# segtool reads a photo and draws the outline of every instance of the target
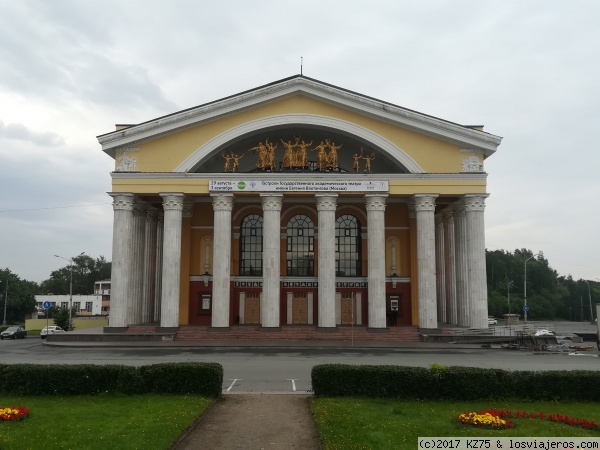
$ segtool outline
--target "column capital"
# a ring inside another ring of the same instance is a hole
[[[283,198],[283,194],[273,194],[261,193],[260,195],[262,203],[263,211],[280,211],[282,207]]]
[[[415,210],[418,212],[421,211],[435,211],[435,199],[439,196],[436,194],[416,194],[414,197]]]
[[[183,211],[183,203],[185,197],[183,193],[158,193],[163,199],[163,208],[165,211],[170,210],[174,210]]]
[[[446,223],[454,220],[454,213],[453,208],[454,207],[450,206],[440,212],[443,222]]]
[[[183,204],[183,212],[182,214],[184,218],[189,218],[193,216],[194,208],[194,203],[188,199],[186,199]]]
[[[146,217],[147,212],[148,210],[148,206],[145,202],[139,201],[135,201],[133,205],[133,213],[134,217]]]
[[[213,211],[231,211],[233,207],[233,194],[210,194],[212,198],[213,204]]]
[[[315,194],[315,197],[317,205],[317,211],[335,211],[337,206],[336,201],[339,194],[326,193],[328,194]]]
[[[154,221],[155,223],[158,219],[159,215],[159,210],[153,207],[148,207],[146,211],[146,216],[149,221]]]
[[[365,198],[366,206],[367,211],[383,211],[385,210],[387,194],[365,194]]]
[[[134,194],[130,193],[108,193],[113,199],[113,210],[115,211],[119,210],[132,211],[135,200]]]
[[[467,212],[474,211],[485,211],[485,200],[490,194],[468,194],[464,196],[464,207]]]

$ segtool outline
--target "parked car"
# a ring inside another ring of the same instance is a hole
[[[23,326],[13,326],[8,328],[0,334],[0,340],[9,339],[23,339],[27,336],[27,332]]]
[[[488,317],[488,325],[497,325],[498,323],[496,318],[492,317]]]
[[[41,330],[40,335],[41,339],[45,339],[47,335],[52,334],[60,333],[64,333],[66,331],[61,328],[62,327],[56,326],[47,326],[49,327],[45,327]]]

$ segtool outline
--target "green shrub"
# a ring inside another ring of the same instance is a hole
[[[139,367],[116,365],[95,365],[91,364],[77,365],[44,365],[30,364],[0,365],[0,393],[16,395],[94,395],[105,393],[137,394],[150,392],[157,393],[191,393],[204,395],[217,396],[222,392],[223,370],[221,365],[214,363],[168,363]]]
[[[188,362],[180,362],[178,363],[164,363],[141,367],[140,372],[145,384],[145,388],[147,392],[176,394],[196,394],[210,396],[216,396],[221,395],[223,379],[223,369],[221,365],[216,363]]]
[[[378,398],[391,398],[407,400],[453,400],[457,401],[516,398],[533,400],[600,401],[600,371],[548,371],[542,372],[510,371],[482,368],[433,366],[429,368],[394,366],[361,366],[334,364],[326,364],[312,367],[312,384],[315,395],[332,397],[351,396]]]

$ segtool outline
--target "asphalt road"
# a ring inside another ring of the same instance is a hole
[[[208,348],[196,347],[125,348],[121,347],[63,347],[44,345],[39,337],[31,337],[24,340],[5,340],[0,343],[0,363],[7,364],[31,363],[38,364],[119,364],[140,366],[164,362],[190,361],[217,362],[224,366],[224,393],[258,392],[303,393],[311,390],[310,373],[314,365],[329,363],[355,364],[396,365],[427,367],[433,364],[474,367],[497,368],[509,370],[600,370],[600,359],[596,350],[570,354],[536,353],[496,348],[487,349],[476,346],[456,348],[450,344],[405,348],[344,348],[340,349],[319,347],[292,348],[272,347],[212,347]]]

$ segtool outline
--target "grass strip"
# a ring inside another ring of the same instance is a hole
[[[351,449],[414,449],[417,445],[417,438],[431,436],[464,437],[508,437],[513,436],[546,437],[600,437],[600,432],[539,419],[514,419],[514,428],[498,430],[478,428],[456,424],[456,416],[463,412],[484,410],[493,408],[525,411],[543,412],[547,414],[557,413],[600,422],[600,409],[597,403],[522,402],[516,401],[490,402],[412,402],[378,399],[347,398],[312,398],[309,404],[322,442],[322,450]]]
[[[170,395],[151,395],[125,396],[108,395],[104,396],[40,397],[19,397],[3,396],[0,400],[2,406],[18,406],[25,405],[31,412],[30,417],[17,422],[0,422],[0,449],[5,450],[44,449],[121,449],[125,450],[144,449],[168,449],[194,422],[211,403],[212,399],[196,396]]]

